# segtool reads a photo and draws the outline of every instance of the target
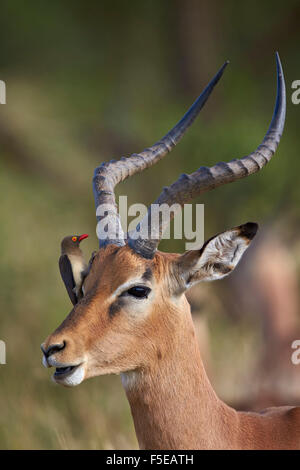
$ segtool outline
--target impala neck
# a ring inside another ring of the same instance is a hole
[[[182,328],[176,328],[177,334],[169,335],[165,342],[164,355],[160,351],[157,355],[157,361],[146,370],[130,372],[122,374],[122,382],[130,404],[139,445],[143,449],[170,449],[221,448],[228,447],[224,425],[227,416],[235,413],[218,399],[209,381],[203,366],[192,320],[189,307],[182,317]]]

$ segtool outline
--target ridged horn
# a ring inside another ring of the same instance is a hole
[[[284,77],[281,62],[278,54],[276,51],[277,77],[277,94],[274,112],[270,126],[262,142],[255,151],[250,154],[239,159],[234,159],[227,163],[221,162],[211,167],[201,167],[196,171],[190,175],[182,174],[177,181],[173,183],[170,187],[165,187],[162,192],[153,205],[151,205],[146,216],[137,227],[135,233],[135,239],[131,233],[129,236],[128,243],[133,250],[140,255],[146,258],[153,258],[156,250],[166,226],[170,221],[163,218],[160,220],[155,216],[155,221],[159,220],[158,224],[151,224],[154,218],[152,211],[163,204],[170,206],[177,203],[181,206],[201,194],[222,185],[233,182],[257,172],[263,168],[270,160],[274,154],[278,146],[284,128],[286,109],[286,94]],[[136,237],[137,234],[143,234],[140,236]],[[143,238],[144,233],[148,236]]]
[[[228,63],[226,61],[221,68],[194,103],[179,122],[159,141],[152,146],[144,150],[138,154],[133,154],[127,158],[123,157],[118,161],[112,160],[109,162],[105,162],[95,169],[93,181],[93,187],[96,209],[96,214],[98,223],[97,228],[97,232],[100,247],[108,244],[125,245],[125,237],[121,225],[115,198],[114,190],[116,185],[129,177],[150,167],[163,158],[181,139],[189,127],[193,122],[206,102],[209,96],[220,79]]]

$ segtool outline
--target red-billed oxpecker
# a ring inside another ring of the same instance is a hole
[[[82,286],[83,280],[86,272],[87,266],[82,252],[80,246],[81,241],[88,237],[87,233],[82,235],[78,235],[68,236],[63,239],[61,243],[61,255],[59,259],[59,267],[62,278],[71,301],[75,305],[83,297]]]

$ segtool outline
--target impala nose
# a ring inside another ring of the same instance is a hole
[[[64,340],[62,343],[54,344],[51,345],[46,348],[45,348],[42,343],[41,348],[41,349],[46,359],[53,354],[60,351],[64,349],[66,345],[66,343]]]

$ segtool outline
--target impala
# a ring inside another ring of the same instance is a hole
[[[93,185],[97,209],[103,205],[107,208],[105,216],[97,211],[99,225],[106,217],[106,225],[116,228],[109,237],[103,235],[104,230],[98,230],[99,250],[92,256],[83,286],[84,295],[57,329],[42,343],[43,362],[46,367],[55,367],[54,381],[65,386],[75,386],[88,378],[104,374],[120,374],[130,405],[140,449],[277,449],[300,448],[300,408],[290,406],[269,409],[261,413],[237,412],[219,399],[209,381],[201,359],[189,306],[184,292],[197,282],[221,279],[233,270],[256,233],[257,224],[247,223],[212,237],[199,249],[179,254],[164,253],[157,250],[167,221],[160,221],[154,228],[151,222],[151,207],[134,234],[123,234],[115,200],[114,189],[118,183],[156,163],[176,145],[198,114],[225,69],[226,62],[178,124],[156,144],[140,153],[103,164],[95,170]],[[284,78],[279,57],[276,53],[277,73],[277,95],[275,109],[270,126],[262,142],[254,152],[240,159],[219,163],[210,168],[201,167],[190,175],[184,174],[169,187],[165,187],[154,204],[182,205],[201,193],[257,172],[267,164],[277,148],[284,126],[286,102]]]

